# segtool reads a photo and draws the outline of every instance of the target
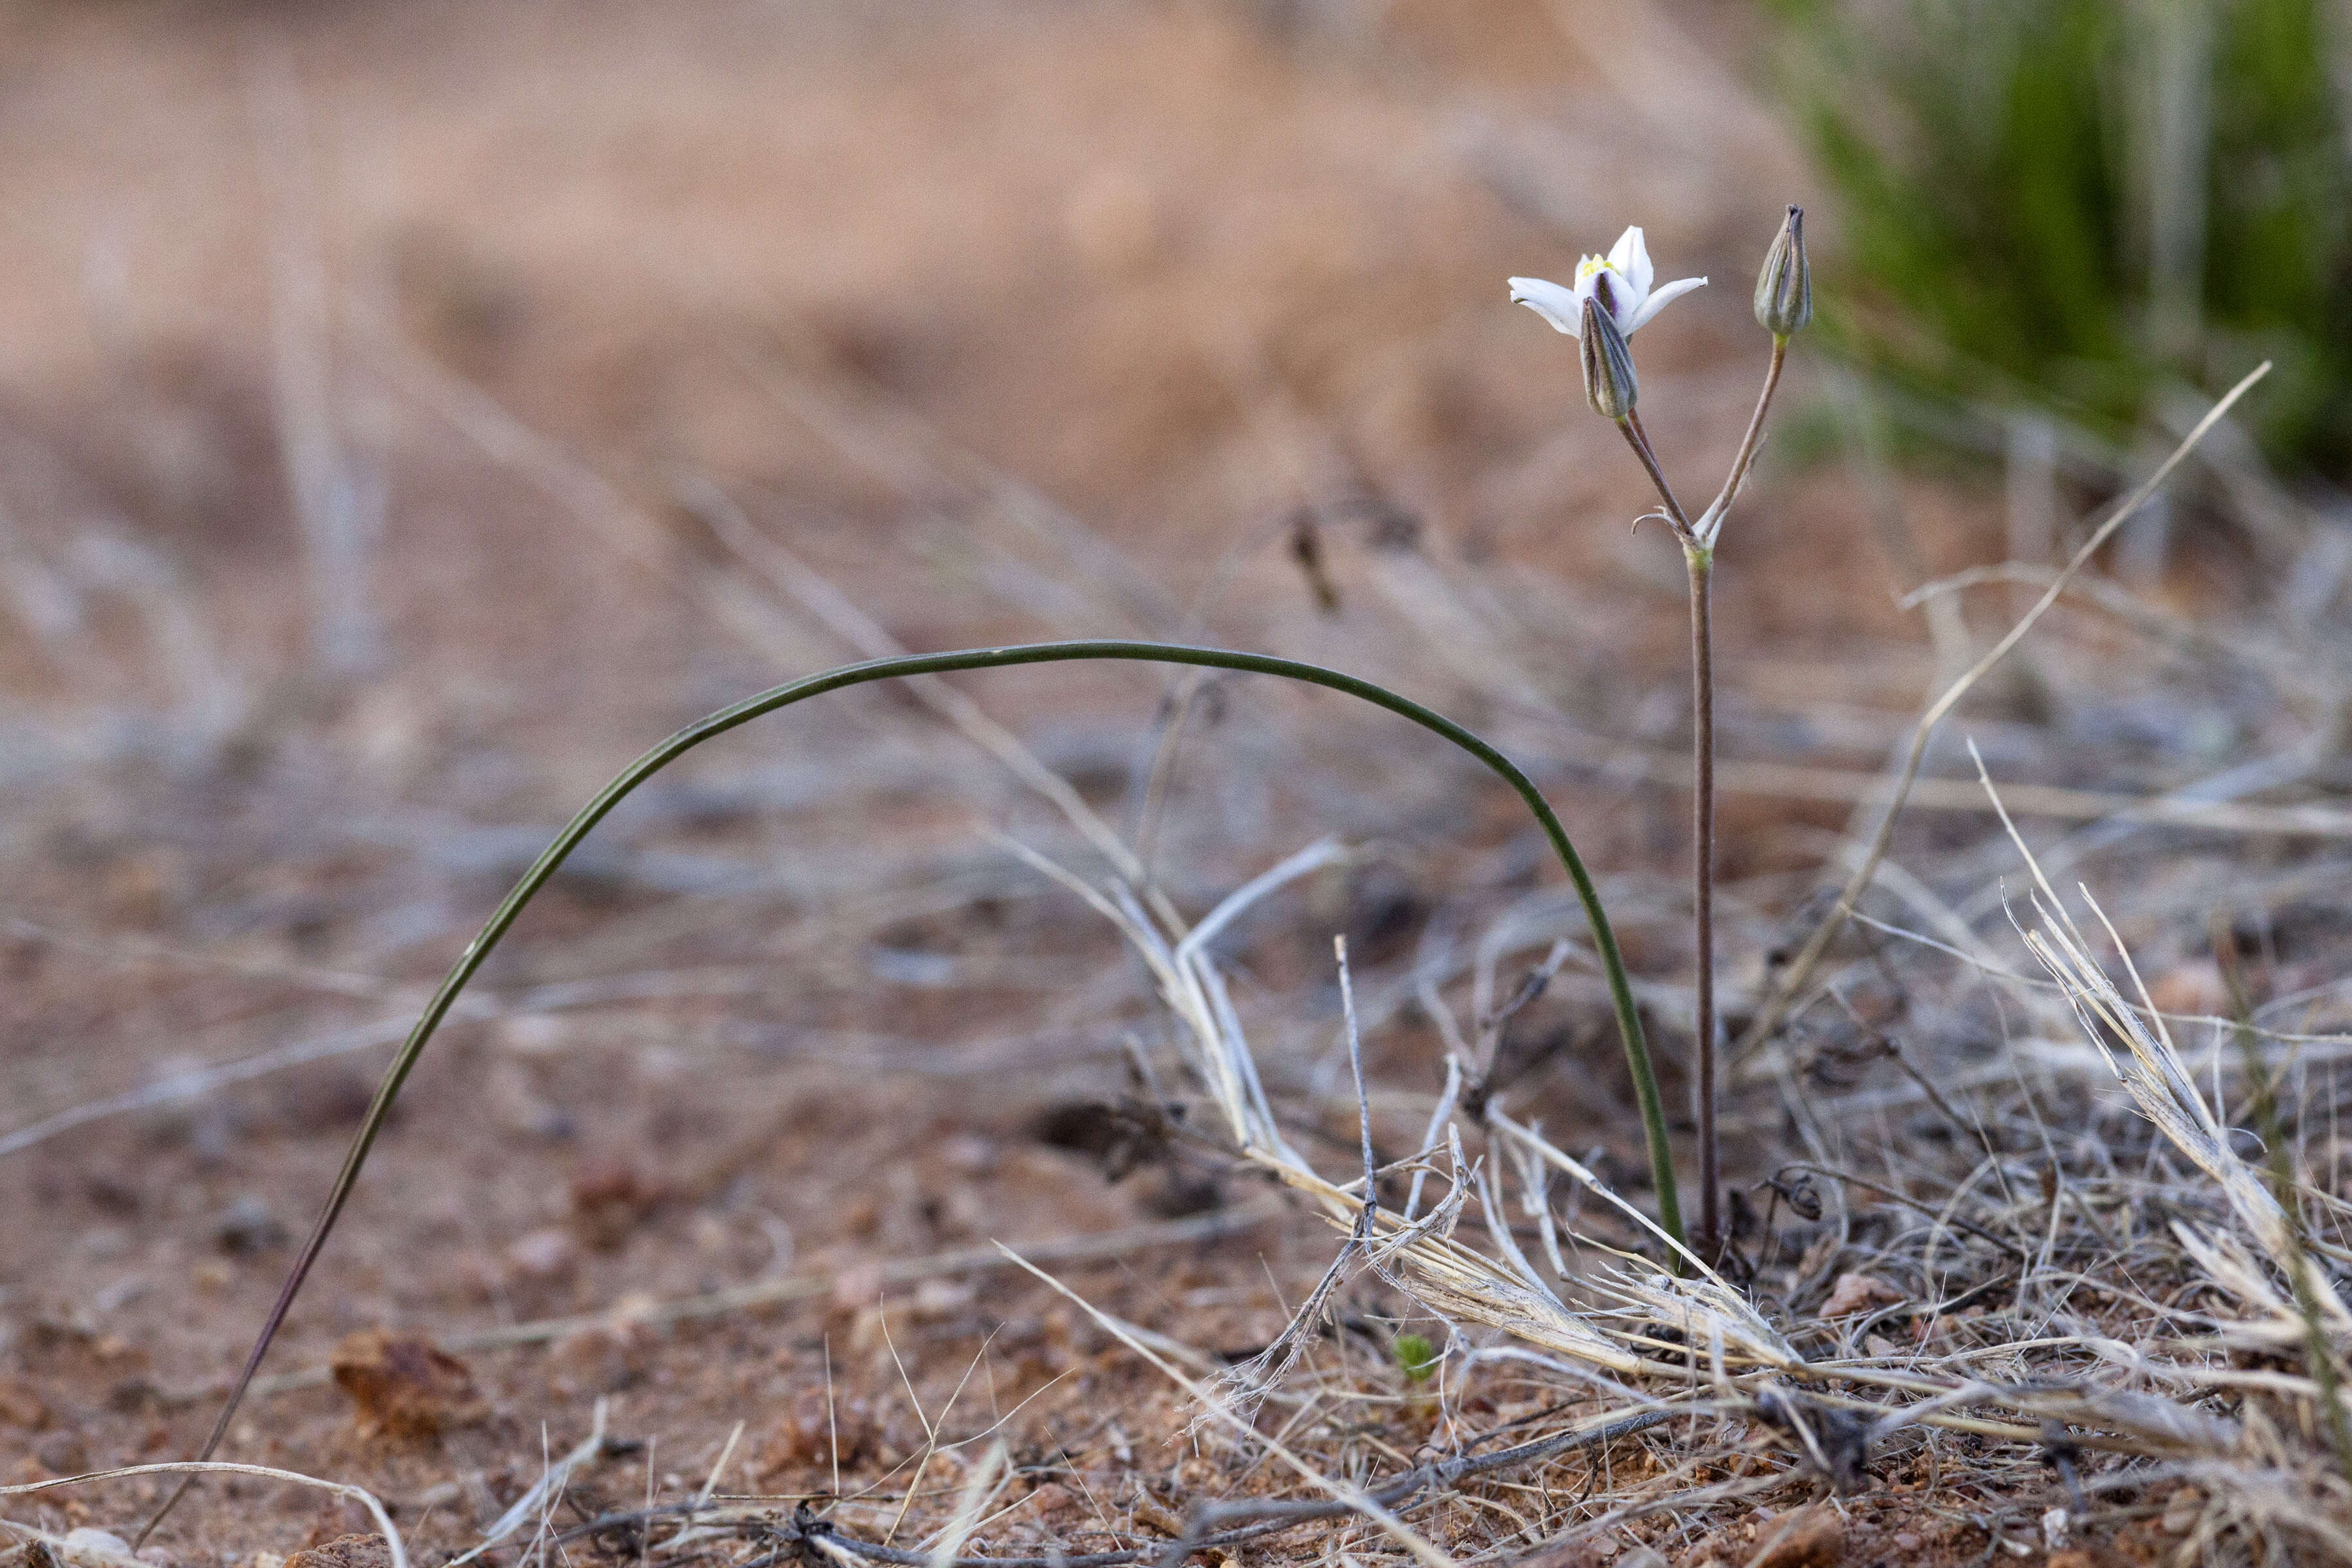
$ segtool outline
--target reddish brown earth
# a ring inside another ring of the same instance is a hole
[[[1727,7],[1398,2],[1375,25],[1316,4],[223,4],[18,2],[0,20],[0,532],[16,595],[0,617],[7,789],[0,815],[0,1136],[205,1067],[342,1039],[326,1058],[61,1130],[0,1163],[0,1483],[189,1455],[267,1308],[398,1032],[505,885],[580,800],[644,744],[721,701],[860,651],[712,532],[714,493],[911,647],[1069,635],[1193,635],[1360,668],[1554,757],[1592,733],[1668,768],[1684,724],[1679,572],[1627,455],[1576,395],[1573,347],[1504,301],[1507,274],[1555,274],[1641,221],[1664,273],[1717,279],[1643,334],[1644,413],[1691,491],[1729,455],[1762,363],[1745,281],[1801,172],[1738,74],[1745,23]],[[1027,1500],[992,1540],[1097,1547],[1235,1479],[1170,1384],[1069,1303],[1003,1266],[890,1272],[934,1254],[1194,1223],[1054,1270],[1103,1310],[1215,1354],[1264,1345],[1329,1260],[1336,1239],[1201,1150],[1120,1152],[1096,1105],[1128,1090],[1123,1039],[1158,1016],[1103,921],[1005,856],[983,826],[1076,858],[1076,838],[994,763],[898,694],[864,693],[733,736],[628,813],[526,919],[419,1072],[223,1456],[363,1484],[388,1502],[419,1562],[465,1547],[605,1409],[614,1452],[578,1472],[557,1523],[698,1489],[798,1495],[906,1483],[929,1424],[960,1441],[1000,1420]],[[1368,985],[1402,974],[1433,915],[1476,928],[1543,873],[1508,803],[1420,738],[1328,700],[1236,681],[1214,688],[1173,776],[1155,862],[1190,914],[1323,832],[1373,847],[1268,908],[1234,952],[1260,1049],[1300,1081],[1334,1039],[1328,937],[1345,930]],[[1752,751],[1874,769],[1932,668],[1855,488],[1769,467],[1724,555],[1726,680]],[[1091,668],[964,682],[1116,825],[1132,821],[1169,679]],[[383,508],[362,595],[378,652],[352,672],[322,668],[281,453],[305,384],[320,388],[342,466]],[[1547,773],[1616,898],[1637,970],[1676,965],[1683,796],[1648,773]],[[1736,794],[1725,802],[1729,971],[1751,975],[1847,806]],[[154,1537],[153,1562],[243,1564],[366,1529],[356,1508],[279,1481],[209,1479]],[[1527,1101],[1639,1180],[1627,1096],[1596,989],[1578,980],[1528,1015],[1546,1052]],[[1903,1474],[1773,1563],[1961,1562],[1987,1540]],[[1317,1374],[1388,1391],[1382,1427],[1314,1434],[1318,1452],[1378,1467],[1438,1433],[1376,1343],[1342,1334],[1313,1352]],[[151,1477],[6,1500],[7,1518],[131,1533],[167,1483]],[[1415,1136],[1437,1039],[1408,1007],[1370,1042],[1395,1138]],[[1918,485],[1907,499],[1939,566],[1989,557],[1982,493]],[[1424,1524],[1462,1558],[1527,1549],[1497,1510],[1449,1501]],[[1675,1562],[1746,1561],[1780,1526],[1761,1517],[1654,1538]],[[663,1323],[656,1305],[771,1279],[812,1282],[784,1303]],[[1499,1378],[1459,1415],[1493,1425],[1541,1411],[1558,1391]],[[914,1517],[937,1523],[984,1441],[923,1465]],[[1296,543],[1303,514],[1338,611],[1321,613]],[[489,1347],[505,1327],[583,1314],[604,1321]],[[289,382],[286,353],[324,354],[323,380]],[[1657,1463],[1638,1443],[1613,1458],[1615,1482]],[[1818,407],[1823,383],[1801,363],[1789,398]],[[1319,1116],[1344,1167],[1345,1109]]]

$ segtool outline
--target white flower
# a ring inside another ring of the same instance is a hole
[[[1606,258],[1589,255],[1580,260],[1573,289],[1541,279],[1510,278],[1511,300],[1529,306],[1561,332],[1578,337],[1582,302],[1591,296],[1611,311],[1622,332],[1628,336],[1654,318],[1667,302],[1706,283],[1706,278],[1685,278],[1653,290],[1654,269],[1640,226],[1629,226]]]

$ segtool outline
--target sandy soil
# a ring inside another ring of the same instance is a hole
[[[1532,749],[1627,917],[1636,969],[1675,968],[1683,796],[1667,783],[1685,721],[1678,565],[1612,431],[1580,408],[1571,346],[1503,300],[1507,274],[1555,274],[1640,221],[1664,273],[1715,280],[1643,334],[1644,412],[1692,490],[1732,449],[1761,364],[1747,281],[1800,168],[1737,71],[1744,18],[1708,6],[1187,5],[47,4],[0,5],[0,1482],[185,1455],[199,1443],[389,1051],[430,983],[561,818],[635,750],[720,701],[877,647],[1117,633],[1272,647],[1381,676]],[[1113,933],[988,837],[1081,858],[1069,827],[988,757],[904,696],[864,693],[732,737],[623,813],[525,922],[420,1072],[224,1456],[360,1482],[387,1500],[420,1561],[463,1548],[604,1412],[615,1446],[576,1476],[561,1523],[653,1493],[904,1491],[930,1427],[966,1445],[920,1464],[915,1518],[936,1520],[997,1429],[1024,1470],[1007,1540],[1129,1529],[1215,1479],[1172,1389],[1066,1300],[970,1248],[1114,1237],[1055,1268],[1103,1310],[1217,1355],[1264,1346],[1329,1259],[1334,1238],[1204,1152],[1122,1142],[1128,1040],[1160,1026]],[[1287,1082],[1329,1087],[1335,930],[1377,990],[1443,927],[1477,930],[1540,874],[1500,793],[1381,718],[1249,681],[1213,687],[1163,793],[1144,803],[1174,678],[1095,668],[976,678],[962,685],[1122,827],[1149,816],[1164,886],[1191,912],[1324,832],[1370,847],[1271,905],[1232,944],[1247,1016]],[[1727,974],[1751,981],[1934,668],[1863,486],[1775,464],[1725,549],[1727,748],[1820,769],[1826,794],[1726,800]],[[1639,1152],[1598,988],[1576,980],[1524,1016],[1525,1100],[1637,1185]],[[366,1528],[354,1507],[279,1482],[208,1481],[153,1539],[152,1562],[241,1563]],[[1908,1470],[1858,1503],[1825,1563],[1973,1558],[1986,1537],[1953,1513],[1907,1505]],[[1937,570],[1997,555],[1995,502],[1971,483],[1905,485],[1913,530]],[[324,1375],[366,1330],[436,1339],[458,1362],[370,1405]],[[1425,1113],[1437,1037],[1400,1003],[1369,1042],[1397,1139]],[[10,1500],[11,1518],[131,1533],[165,1483],[145,1479]],[[1979,733],[2051,783],[2130,787],[2137,752],[2039,750],[1999,704]],[[1427,1425],[1378,1336],[1339,1334],[1314,1352]],[[1774,1528],[1763,1512],[1704,1539],[1643,1525],[1678,1563],[1754,1552]],[[1449,1506],[1431,1533],[1462,1556],[1524,1550],[1493,1513]],[[661,1305],[766,1281],[766,1305],[670,1321]],[[1544,1407],[1540,1386],[1502,1379],[1469,1412],[1498,1424]],[[316,1058],[184,1095],[188,1075],[270,1053]],[[1983,829],[1966,815],[1922,824],[1926,846]],[[1792,405],[1835,390],[1801,363]],[[1317,1110],[1339,1163],[1351,1130]]]

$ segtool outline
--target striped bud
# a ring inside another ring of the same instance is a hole
[[[1804,329],[1813,317],[1809,264],[1802,236],[1802,208],[1792,205],[1769,251],[1759,278],[1754,299],[1754,312],[1757,322],[1778,338],[1786,339]]]
[[[1629,347],[1611,309],[1597,299],[1597,292],[1583,300],[1580,325],[1580,362],[1588,400],[1594,412],[1621,423],[1633,414],[1638,395],[1638,382]]]

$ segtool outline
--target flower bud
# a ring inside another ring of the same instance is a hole
[[[1612,310],[1590,295],[1582,302],[1580,326],[1580,363],[1589,403],[1595,412],[1612,420],[1622,421],[1633,414],[1638,394],[1637,377],[1628,345]]]
[[[1785,339],[1802,330],[1812,318],[1810,270],[1802,236],[1802,208],[1792,205],[1769,251],[1759,278],[1754,299],[1754,314],[1758,323],[1779,338]]]

